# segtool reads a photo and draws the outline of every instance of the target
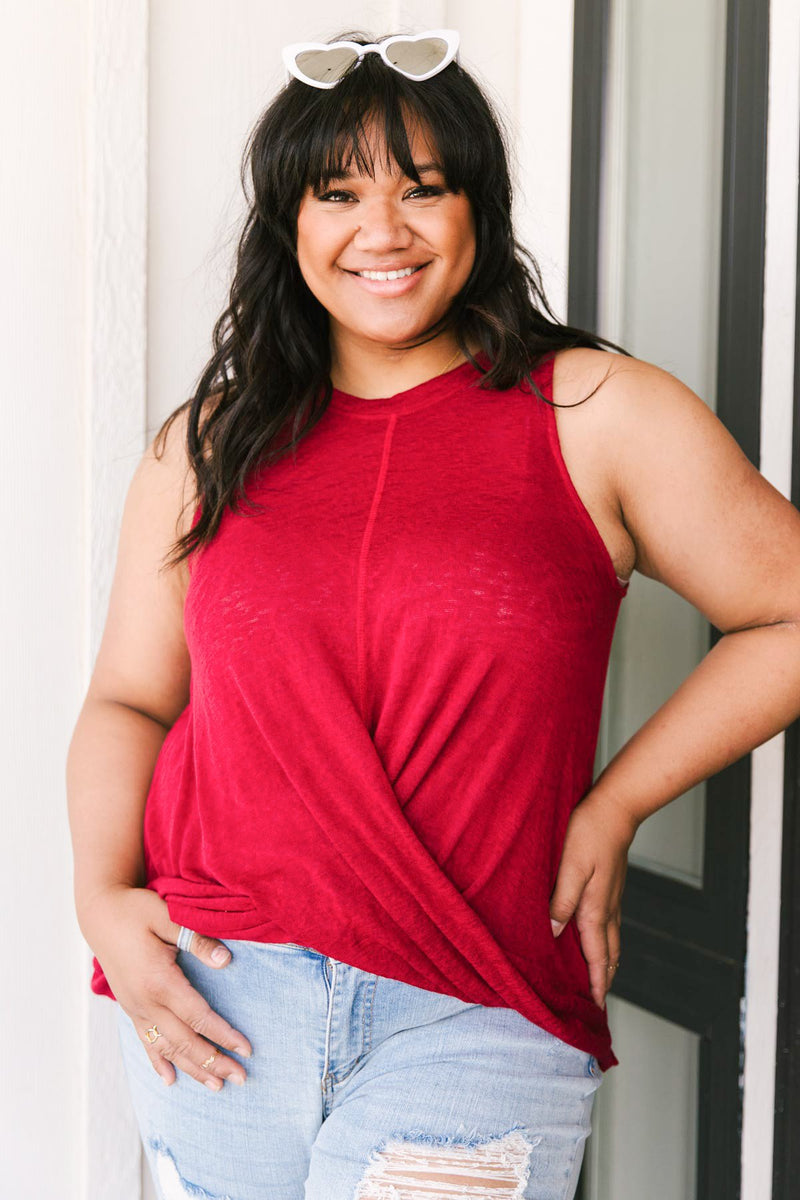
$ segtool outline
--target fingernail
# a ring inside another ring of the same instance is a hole
[[[212,960],[220,964],[226,962],[230,957],[230,953],[226,948],[219,946],[212,951],[211,956]]]
[[[206,1086],[211,1090],[216,1092],[220,1090],[222,1086],[222,1081],[209,1079],[204,1081]]]
[[[234,1046],[233,1051],[243,1057],[251,1057],[251,1051],[239,1046]]]
[[[245,1079],[237,1075],[230,1075],[228,1078],[238,1086],[243,1086],[245,1082]]]
[[[564,927],[564,923],[555,920],[551,918],[551,926],[554,936],[558,936]]]

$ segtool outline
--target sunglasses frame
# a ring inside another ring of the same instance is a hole
[[[357,69],[366,54],[372,52],[378,53],[388,67],[417,82],[423,81],[439,73],[454,60],[458,61],[459,33],[452,29],[436,29],[413,35],[393,35],[381,42],[365,45],[348,41],[339,41],[331,43],[306,42],[289,44],[282,49],[282,60],[289,74],[307,85],[322,89],[334,88],[341,82],[341,78],[331,82],[318,81],[306,76],[297,65],[296,59],[300,52],[314,50],[326,51],[342,48],[351,49],[358,55],[355,64],[347,68],[347,72]],[[447,46],[447,51],[441,63],[432,70],[420,75],[415,75],[403,70],[388,58],[388,48],[398,42],[408,43],[434,38],[444,41]]]

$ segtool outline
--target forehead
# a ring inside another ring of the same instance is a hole
[[[361,177],[375,177],[379,172],[391,175],[428,174],[445,168],[432,134],[418,119],[406,117],[389,122],[373,113],[339,131],[338,136],[329,144],[321,162],[309,165],[308,186],[325,186],[333,179],[340,180]]]

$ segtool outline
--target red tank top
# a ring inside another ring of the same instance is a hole
[[[251,475],[248,492],[265,510],[226,512],[215,538],[192,557],[184,620],[192,667],[189,701],[162,744],[148,792],[143,825],[147,884],[166,901],[171,919],[205,935],[270,942],[297,942],[367,971],[482,1005],[511,1007],[570,1044],[594,1054],[604,1070],[616,1064],[605,1014],[594,1002],[574,920],[554,940],[548,913],[569,814],[591,787],[604,685],[617,614],[626,589],[567,472],[558,442],[554,410],[526,388],[480,390],[480,372],[468,363],[388,398],[364,399],[337,390],[319,423],[290,456]],[[552,355],[533,374],[544,395],[552,399]],[[95,957],[91,989],[115,998]]]

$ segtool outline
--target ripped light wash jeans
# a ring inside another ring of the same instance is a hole
[[[254,1053],[247,1059],[228,1052],[248,1073],[242,1088],[227,1083],[216,1094],[178,1068],[176,1082],[166,1088],[147,1058],[142,1034],[117,1004],[120,1043],[134,1109],[159,1200],[491,1200],[573,1200],[582,1161],[594,1096],[604,1076],[595,1057],[562,1041],[509,1008],[481,1006],[371,973],[297,944],[224,939],[233,957],[223,969],[210,968],[190,953],[191,931],[182,926],[177,961],[190,982],[219,1014],[248,1037]]]

